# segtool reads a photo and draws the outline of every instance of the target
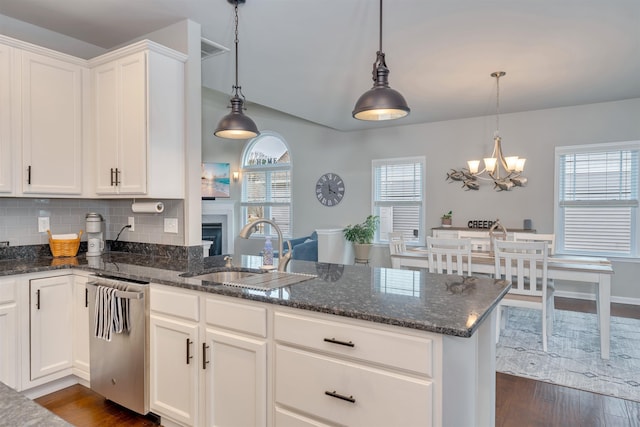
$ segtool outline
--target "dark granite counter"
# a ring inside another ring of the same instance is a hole
[[[0,426],[33,426],[62,427],[71,425],[48,410],[0,382]]]
[[[125,253],[111,252],[98,257],[56,258],[41,258],[34,260],[0,260],[0,276],[73,268],[124,278],[128,278],[285,306],[456,336],[470,337],[509,289],[507,282],[481,277],[463,278],[459,276],[431,274],[423,270],[418,271],[318,263],[292,260],[287,268],[289,272],[312,274],[318,277],[287,287],[268,291],[248,290],[180,276],[186,272],[194,272],[224,270],[224,260],[220,257],[212,257],[190,264],[183,261]],[[233,269],[259,272],[260,260],[258,256],[235,256]]]

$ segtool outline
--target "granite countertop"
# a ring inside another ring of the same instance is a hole
[[[111,252],[98,257],[54,258],[42,258],[31,260],[0,260],[0,276],[73,268],[124,278],[136,279],[161,284],[347,317],[455,336],[470,337],[508,291],[509,282],[482,277],[464,278],[460,276],[431,274],[423,270],[401,270],[375,267],[328,264],[294,260],[289,263],[288,272],[311,274],[318,277],[286,287],[268,291],[243,289],[181,276],[182,273],[225,270],[223,257],[210,257],[195,263],[120,252]],[[256,256],[238,255],[234,257],[234,270],[258,271],[261,258]]]
[[[0,425],[5,426],[32,426],[63,427],[71,425],[51,412],[1,382],[0,383],[0,413],[2,416],[0,420]]]

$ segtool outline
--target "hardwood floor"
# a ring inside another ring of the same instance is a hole
[[[605,427],[640,427],[640,403],[611,397],[499,373],[496,376],[496,427],[558,426]],[[136,426],[157,426],[152,421],[110,402],[83,386],[77,385],[37,399],[36,402],[47,408],[72,424],[79,427]],[[595,302],[569,299],[556,297],[556,309],[590,312],[595,313]],[[611,309],[612,315],[640,319],[640,307],[613,303]]]

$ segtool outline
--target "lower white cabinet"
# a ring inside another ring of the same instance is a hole
[[[30,379],[34,380],[54,373],[70,374],[73,363],[72,352],[73,332],[73,275],[67,275],[54,277],[30,280],[30,348],[31,352]]]
[[[89,308],[87,287],[88,277],[81,275],[73,275],[73,345],[72,349],[73,361],[73,373],[88,382],[90,378],[90,320],[89,316],[95,314]]]
[[[266,308],[244,303],[233,303],[227,298],[152,284],[150,300],[151,313],[150,318],[151,410],[161,416],[163,425],[206,426],[267,426],[267,369]]]
[[[438,335],[419,336],[397,332],[380,326],[368,325],[319,314],[307,315],[298,312],[278,309],[274,314],[275,362],[274,378],[275,386],[275,409],[276,425],[297,426],[333,424],[355,426],[428,426],[439,425],[441,413],[438,407],[440,384],[433,372],[439,372],[439,359],[433,355],[442,345]]]
[[[15,389],[18,388],[19,356],[19,347],[17,321],[17,297],[16,280],[12,278],[0,280],[0,381]]]

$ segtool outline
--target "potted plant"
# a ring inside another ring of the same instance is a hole
[[[447,213],[443,214],[441,218],[441,222],[442,226],[446,227],[450,227],[452,224],[452,212],[451,210]]]
[[[355,258],[355,263],[368,263],[369,255],[375,233],[376,230],[379,224],[379,217],[374,215],[369,215],[362,223],[354,225],[348,225],[344,230],[344,235],[346,240],[351,242],[354,244]]]

